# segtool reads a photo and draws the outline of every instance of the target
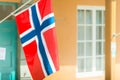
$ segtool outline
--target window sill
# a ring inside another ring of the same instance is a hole
[[[100,71],[98,72],[90,72],[78,73],[76,75],[77,78],[83,78],[90,77],[88,78],[93,77],[104,76],[105,74],[105,72],[104,71]]]

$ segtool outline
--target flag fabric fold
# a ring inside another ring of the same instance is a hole
[[[51,4],[51,0],[40,0],[28,8],[22,11],[17,14],[16,15],[16,21],[18,28],[18,30],[20,37],[22,45],[26,59],[28,67],[30,71],[31,75],[33,79],[34,80],[42,80],[47,76],[59,70],[58,54],[57,45],[55,29],[55,25],[54,14],[52,10]]]

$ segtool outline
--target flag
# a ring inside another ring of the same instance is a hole
[[[16,19],[17,27],[18,25],[18,30],[20,37],[22,45],[25,55],[25,56],[27,63],[29,69],[33,80],[42,80],[47,76],[59,70],[58,55],[57,45],[55,29],[55,25],[54,14],[52,10],[51,4],[51,0],[40,0],[28,8],[22,11],[15,15]]]

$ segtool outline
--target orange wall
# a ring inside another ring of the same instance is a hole
[[[120,71],[120,37],[119,35],[116,39],[117,44],[117,48],[116,61],[115,74],[115,80],[120,80],[120,75],[119,77]],[[116,20],[116,33],[120,33],[120,0],[117,0],[117,3],[116,12],[117,10],[116,14],[117,12],[116,17],[117,15]]]
[[[43,80],[104,80],[104,77],[87,78],[76,78],[76,62],[77,50],[76,52],[77,48],[77,42],[76,44],[77,38],[77,6],[80,5],[78,6],[82,5],[82,6],[86,5],[91,6],[89,5],[98,6],[104,6],[105,4],[105,0],[63,0],[65,1],[61,0],[52,0],[53,2],[53,7],[55,15],[56,23],[56,27],[57,37],[59,48],[59,53],[60,67],[60,71],[59,71],[56,73],[50,76]]]
[[[119,25],[120,21],[120,0],[117,0],[117,11],[116,9],[117,13],[116,16],[117,16],[116,20],[117,18],[116,22],[116,26],[117,30],[116,28],[116,33],[120,33],[120,23]],[[119,59],[120,53],[120,36],[118,36],[117,39],[117,63],[119,63],[120,65],[120,57]]]
[[[43,80],[103,80],[103,77],[87,78],[76,78],[76,64],[77,48],[77,42],[76,44],[77,38],[77,6],[80,5],[84,6],[85,5],[92,6],[90,5],[97,6],[104,6],[105,4],[105,0],[52,0],[53,2],[53,9],[55,14],[56,26],[57,37],[58,43],[59,53],[60,69],[59,71],[54,74],[50,76]],[[11,1],[9,0],[0,0],[1,1]],[[13,1],[20,1],[18,0],[10,0]]]
[[[92,6],[90,5],[97,6],[105,6],[105,0],[77,0],[75,1],[77,5],[89,5]]]

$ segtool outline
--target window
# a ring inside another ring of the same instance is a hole
[[[104,50],[105,38],[104,39],[105,32],[104,34],[105,26],[105,8],[100,6],[101,7],[91,6],[79,6],[77,10],[78,14],[78,21],[77,26],[78,32],[77,37],[78,35],[77,42],[77,48],[78,46],[77,51],[78,55],[77,56],[77,77],[92,76],[103,75],[104,73],[104,69],[105,63],[104,59],[105,55],[104,51],[105,49]]]

